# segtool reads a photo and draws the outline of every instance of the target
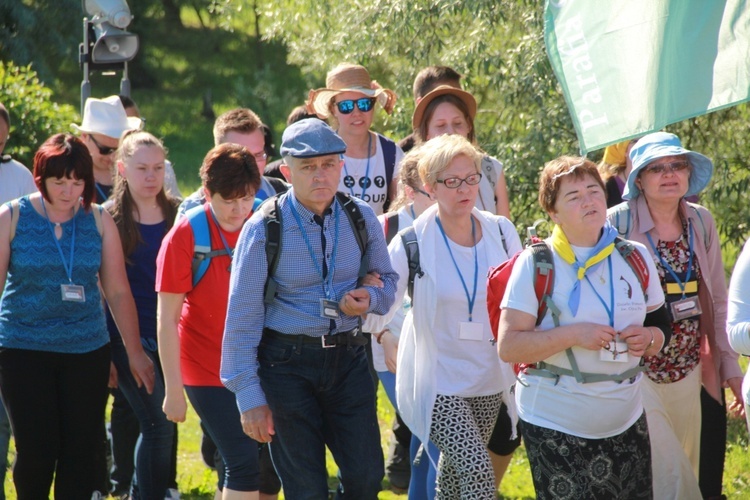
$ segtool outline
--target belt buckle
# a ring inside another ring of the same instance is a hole
[[[326,335],[324,335],[320,337],[321,339],[321,345],[323,349],[327,349],[336,347],[336,344],[334,344],[330,345],[326,344],[326,338],[328,338],[328,336]]]

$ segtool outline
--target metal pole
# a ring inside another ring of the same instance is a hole
[[[123,64],[123,73],[120,86],[120,94],[126,96],[130,97],[131,86],[130,85],[130,81],[128,78],[128,63],[126,60]]]
[[[81,85],[81,110],[80,111],[82,117],[84,113],[85,102],[91,96],[91,84],[89,78],[89,23],[87,18],[83,18],[83,44],[80,56],[83,70],[83,79]]]

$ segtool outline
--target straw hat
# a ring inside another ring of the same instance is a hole
[[[125,131],[140,129],[143,121],[137,117],[128,117],[122,104],[119,97],[115,95],[104,99],[88,98],[85,104],[82,124],[80,126],[76,124],[70,124],[74,129],[83,133],[94,133],[103,135],[118,140]]]
[[[697,194],[707,187],[713,174],[713,163],[709,158],[699,153],[683,148],[680,139],[674,134],[663,132],[657,132],[645,136],[638,140],[629,153],[633,167],[630,173],[622,195],[622,199],[629,200],[637,198],[641,193],[635,182],[641,171],[653,161],[662,157],[686,155],[691,166],[688,190],[684,196],[688,197]]]
[[[422,122],[426,110],[429,104],[435,99],[444,95],[453,95],[463,102],[466,106],[472,120],[475,119],[477,107],[476,101],[472,94],[455,87],[447,85],[440,85],[425,95],[418,103],[415,109],[412,119],[412,123],[414,130],[418,129]]]
[[[331,100],[338,94],[349,91],[358,92],[370,97],[375,97],[389,115],[393,110],[397,97],[393,90],[381,88],[371,80],[368,70],[361,65],[347,64],[340,64],[328,73],[326,79],[326,87],[310,91],[307,103],[308,110],[325,119],[331,115],[330,106]]]

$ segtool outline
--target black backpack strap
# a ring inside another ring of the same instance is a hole
[[[337,192],[336,197],[339,203],[342,207],[352,227],[359,247],[362,254],[358,276],[360,280],[366,275],[369,269],[369,259],[367,252],[368,235],[367,233],[366,222],[359,207],[353,199],[348,195],[341,192]]]
[[[511,257],[508,253],[508,249],[507,245],[506,238],[503,232],[502,227],[501,221],[499,219],[498,224],[498,226],[502,242],[503,248],[505,252],[509,259]]]
[[[385,235],[386,243],[389,244],[399,231],[399,217],[398,212],[391,212],[385,215]]]
[[[395,168],[396,158],[396,143],[379,134],[377,135],[380,142],[384,158],[386,178],[386,187],[387,193],[392,181]],[[384,204],[384,209],[386,211],[391,201],[386,193],[386,200]]]
[[[284,193],[291,187],[287,183],[280,179],[273,177],[268,176],[264,176],[264,178],[274,189],[276,194],[279,195]],[[273,194],[269,194],[269,196]]]
[[[263,219],[266,232],[266,238],[265,249],[268,267],[267,276],[264,289],[264,304],[271,304],[275,299],[277,284],[274,277],[278,264],[278,260],[281,249],[281,241],[282,223],[280,210],[278,201],[278,197],[274,197],[272,202],[264,203],[258,209],[263,215]]]
[[[407,287],[409,295],[412,300],[412,306],[414,303],[414,283],[417,276],[422,277],[424,273],[421,268],[419,250],[415,229],[411,226],[410,226],[399,233],[406,251],[409,270],[408,283]]]

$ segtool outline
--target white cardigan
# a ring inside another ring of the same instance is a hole
[[[412,432],[424,443],[428,442],[432,420],[432,413],[437,394],[436,385],[437,346],[432,335],[438,301],[435,278],[441,263],[436,262],[436,244],[443,242],[436,223],[437,205],[433,205],[415,220],[414,226],[420,252],[420,264],[424,275],[415,279],[413,305],[405,319],[399,343],[396,378],[397,401],[400,415]],[[523,248],[514,226],[507,218],[490,214],[474,208],[472,214],[480,222],[487,251],[493,265],[498,265]],[[365,331],[381,331],[401,306],[408,282],[408,262],[405,248],[400,237],[395,237],[389,246],[389,252],[394,269],[399,275],[394,305],[386,316],[369,315],[365,324]],[[503,363],[503,376],[499,384],[503,393],[503,398],[515,427],[517,421],[514,398],[510,394],[510,389],[516,380],[510,364]],[[508,249],[508,254],[504,249],[498,226],[502,227]],[[484,303],[477,307],[487,307]],[[482,372],[474,374],[481,377]]]

